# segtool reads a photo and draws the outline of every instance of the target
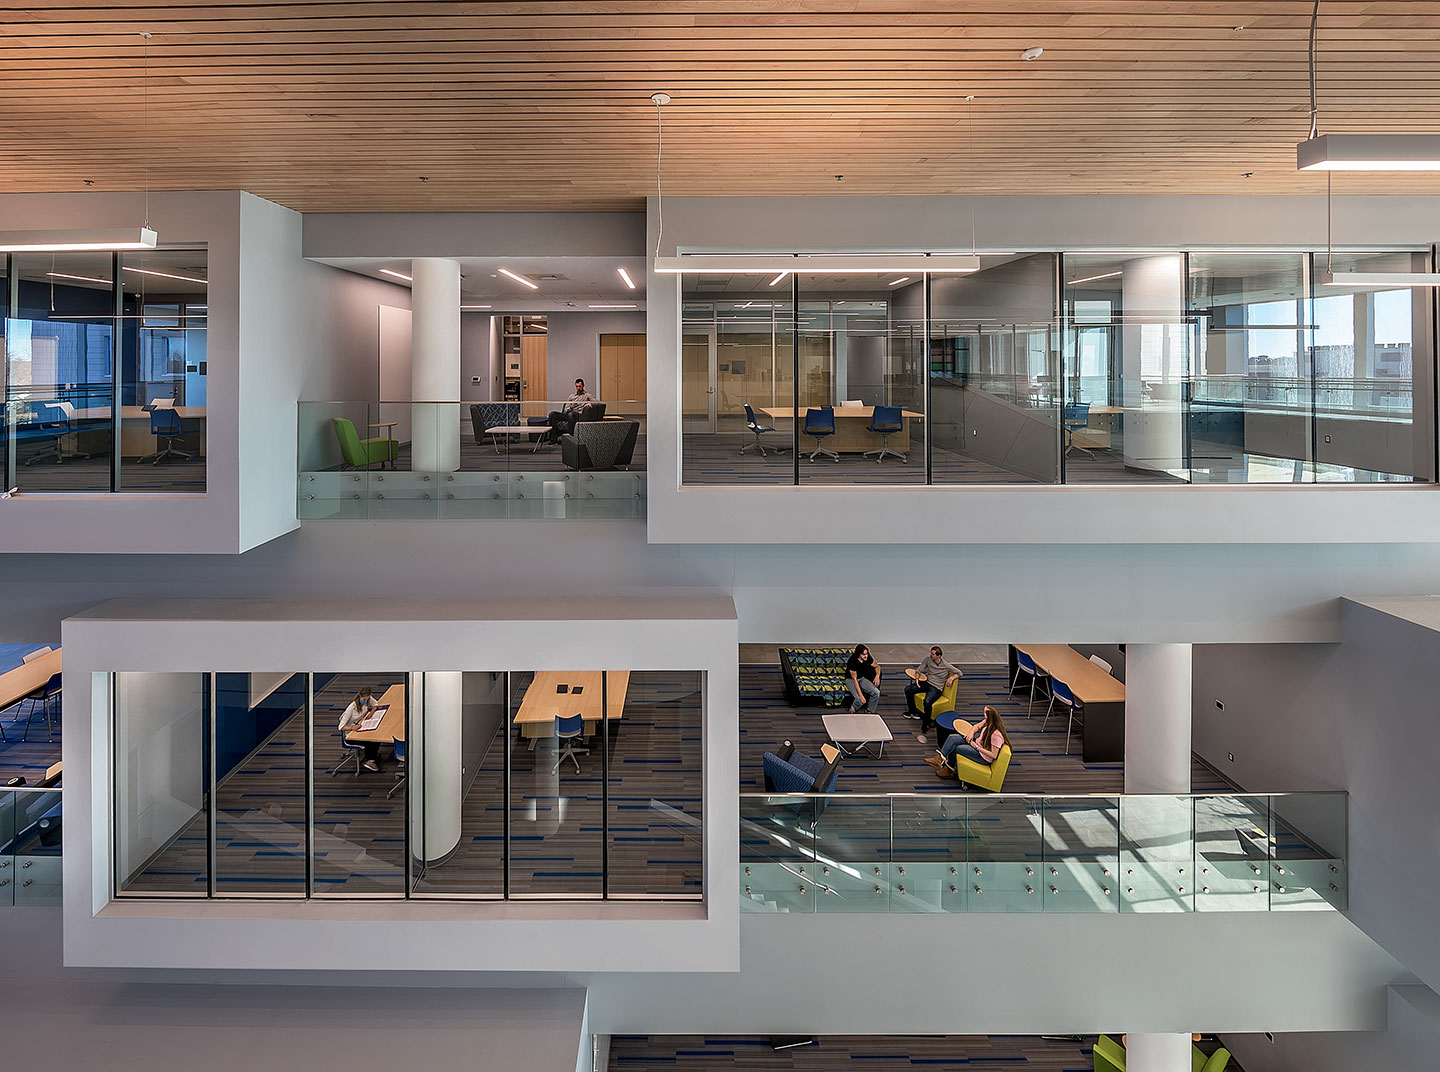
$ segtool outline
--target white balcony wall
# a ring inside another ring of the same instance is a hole
[[[661,543],[848,544],[1245,543],[1390,543],[1434,541],[1440,533],[1440,485],[1224,486],[930,486],[846,488],[834,486],[680,487],[678,277],[654,272],[647,279],[649,427],[649,540]],[[1326,206],[1324,197],[1136,196],[981,197],[975,205],[978,247],[1008,251],[1205,249],[1218,247],[1324,249]],[[682,251],[962,250],[968,248],[971,199],[960,197],[904,198],[667,197],[661,236],[654,197],[650,201],[647,247],[668,258]],[[1430,199],[1413,197],[1339,197],[1333,202],[1336,244],[1425,245],[1440,237]],[[1416,426],[1433,438],[1433,426],[1417,411]]]

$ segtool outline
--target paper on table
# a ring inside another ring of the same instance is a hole
[[[357,729],[363,732],[372,730],[378,727],[388,711],[388,705],[376,707],[374,712],[359,723]]]

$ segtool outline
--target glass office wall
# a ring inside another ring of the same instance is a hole
[[[0,365],[0,387],[5,409],[0,460],[7,486],[33,492],[204,492],[204,470],[207,297],[206,251],[197,249],[115,253],[87,252],[0,255],[0,310],[4,316],[4,361]]]
[[[1197,483],[1433,481],[1435,473],[1433,291],[1400,286],[1328,284],[1326,264],[1338,272],[1398,273],[1429,270],[1431,253],[1185,252],[986,254],[974,273],[887,273],[682,276],[683,481],[688,484],[832,484]],[[899,406],[901,430],[887,439],[868,426],[873,404]],[[766,379],[737,391],[736,367],[749,373],[760,354]],[[726,318],[745,327],[744,339],[726,335]],[[756,413],[755,429],[745,423],[744,402]]]
[[[410,898],[696,899],[702,895],[702,673],[690,671],[380,671],[359,673],[114,673],[115,804],[114,835],[118,896]]]

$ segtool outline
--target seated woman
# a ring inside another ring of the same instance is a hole
[[[363,686],[342,714],[338,727],[342,734],[346,734],[374,712],[378,704],[370,686]],[[381,770],[379,759],[380,744],[371,742],[362,742],[364,760],[363,765],[365,769],[377,772]]]
[[[988,765],[994,762],[1000,751],[1009,741],[1003,721],[994,707],[987,705],[984,709],[984,718],[978,727],[960,719],[955,719],[955,732],[946,739],[940,751],[934,756],[925,758],[925,762],[935,768],[937,777],[944,779],[956,779],[957,775],[953,765],[953,757],[958,754],[978,763]]]

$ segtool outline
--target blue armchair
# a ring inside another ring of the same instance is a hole
[[[785,741],[773,752],[765,752],[762,757],[765,788],[767,792],[781,794],[828,794],[834,791],[842,758],[838,750],[827,744],[825,757],[819,760],[795,752],[792,742]],[[794,810],[814,823],[825,808],[827,797],[819,797],[814,799],[794,802]]]

